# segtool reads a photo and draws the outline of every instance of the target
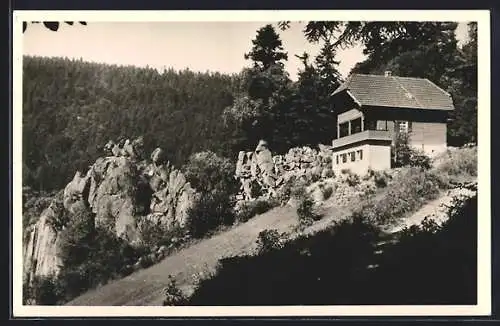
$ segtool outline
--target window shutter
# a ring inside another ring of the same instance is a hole
[[[411,133],[412,131],[412,121],[408,121],[408,132]]]

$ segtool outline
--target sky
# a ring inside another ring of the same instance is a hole
[[[244,59],[244,53],[249,52],[252,46],[251,40],[255,38],[258,29],[268,23],[272,23],[275,27],[277,22],[109,22],[99,22],[91,21],[86,26],[62,24],[57,32],[50,31],[39,24],[30,24],[23,35],[23,54],[28,55],[82,59],[86,61],[123,65],[148,66],[156,68],[161,71],[165,68],[173,68],[177,70],[188,68],[193,71],[217,71],[223,73],[238,73],[242,68],[250,65],[249,61]],[[302,31],[304,23],[294,22],[289,30],[278,31],[282,40],[284,49],[289,54],[286,68],[292,79],[296,81],[298,69],[303,66],[296,56],[306,52],[313,56],[317,54],[320,45],[307,42]],[[360,45],[337,51],[337,58],[340,62],[339,70],[345,78],[353,66],[364,59]],[[467,23],[460,23],[456,33],[459,43],[467,39]]]

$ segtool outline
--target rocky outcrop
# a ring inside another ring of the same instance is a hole
[[[293,178],[302,178],[312,181],[330,177],[333,175],[331,164],[331,152],[328,146],[323,145],[319,145],[318,149],[314,149],[307,147],[299,147],[290,149],[285,155],[277,155],[273,156],[266,142],[261,139],[254,152],[245,152],[241,151],[238,155],[238,159],[235,174],[236,178],[240,181],[241,185],[240,199],[245,200],[251,200],[255,198],[259,192],[265,197],[271,197],[275,195],[283,185]]]
[[[106,228],[133,244],[140,242],[141,238],[139,224],[146,219],[167,227],[177,225],[184,226],[189,209],[195,201],[197,194],[181,172],[169,164],[163,151],[158,147],[151,155],[149,160],[143,159],[142,148],[142,137],[132,141],[126,140],[119,145],[110,140],[104,147],[107,156],[98,158],[85,174],[77,172],[65,188],[61,198],[54,199],[49,207],[45,210],[36,223],[26,230],[24,249],[24,269],[29,280],[36,275],[48,275],[57,273],[60,261],[57,255],[59,232],[64,229],[66,221],[61,217],[69,217],[81,210],[92,211],[95,215],[95,225]]]
[[[151,197],[151,201],[149,209],[150,213],[147,218],[163,224],[168,224],[177,223],[182,226],[184,225],[187,218],[188,211],[195,199],[196,193],[184,176],[180,171],[166,164],[158,164],[154,161],[146,169],[146,175],[148,178],[150,186],[153,192]]]
[[[135,231],[137,187],[138,180],[139,178],[137,168],[133,161],[126,157],[122,156],[117,157],[113,156],[98,159],[95,164],[91,167],[87,175],[90,185],[87,200],[88,204],[95,216],[95,221],[96,225],[104,226],[111,229],[120,237],[128,239],[132,242],[136,240],[138,236]]]
[[[62,202],[55,199],[48,208],[44,210],[39,219],[35,224],[30,226],[25,232],[29,233],[28,240],[24,243],[23,258],[23,270],[25,278],[28,283],[35,276],[45,276],[56,275],[59,271],[61,262],[58,256],[58,250],[59,232],[54,226],[56,221],[61,220],[64,210]]]

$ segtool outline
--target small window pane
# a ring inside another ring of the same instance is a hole
[[[355,161],[355,152],[351,152],[350,154],[351,158],[351,161]]]
[[[343,123],[339,125],[339,137],[344,137],[349,135],[349,132],[348,127],[349,129],[348,123]]]
[[[408,121],[398,121],[398,131],[402,133],[407,133],[408,131]]]
[[[351,134],[357,133],[361,132],[361,118],[358,118],[351,121]]]
[[[378,120],[377,123],[377,125],[376,129],[379,130],[386,130],[388,129],[387,125],[387,121],[385,120]]]

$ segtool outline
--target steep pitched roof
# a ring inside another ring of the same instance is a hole
[[[407,77],[376,75],[354,74],[347,79],[347,81],[337,88],[332,95],[333,96],[345,90],[348,91],[349,95],[362,106],[378,106],[423,109],[452,110],[454,109],[452,98],[449,94],[427,79]]]

